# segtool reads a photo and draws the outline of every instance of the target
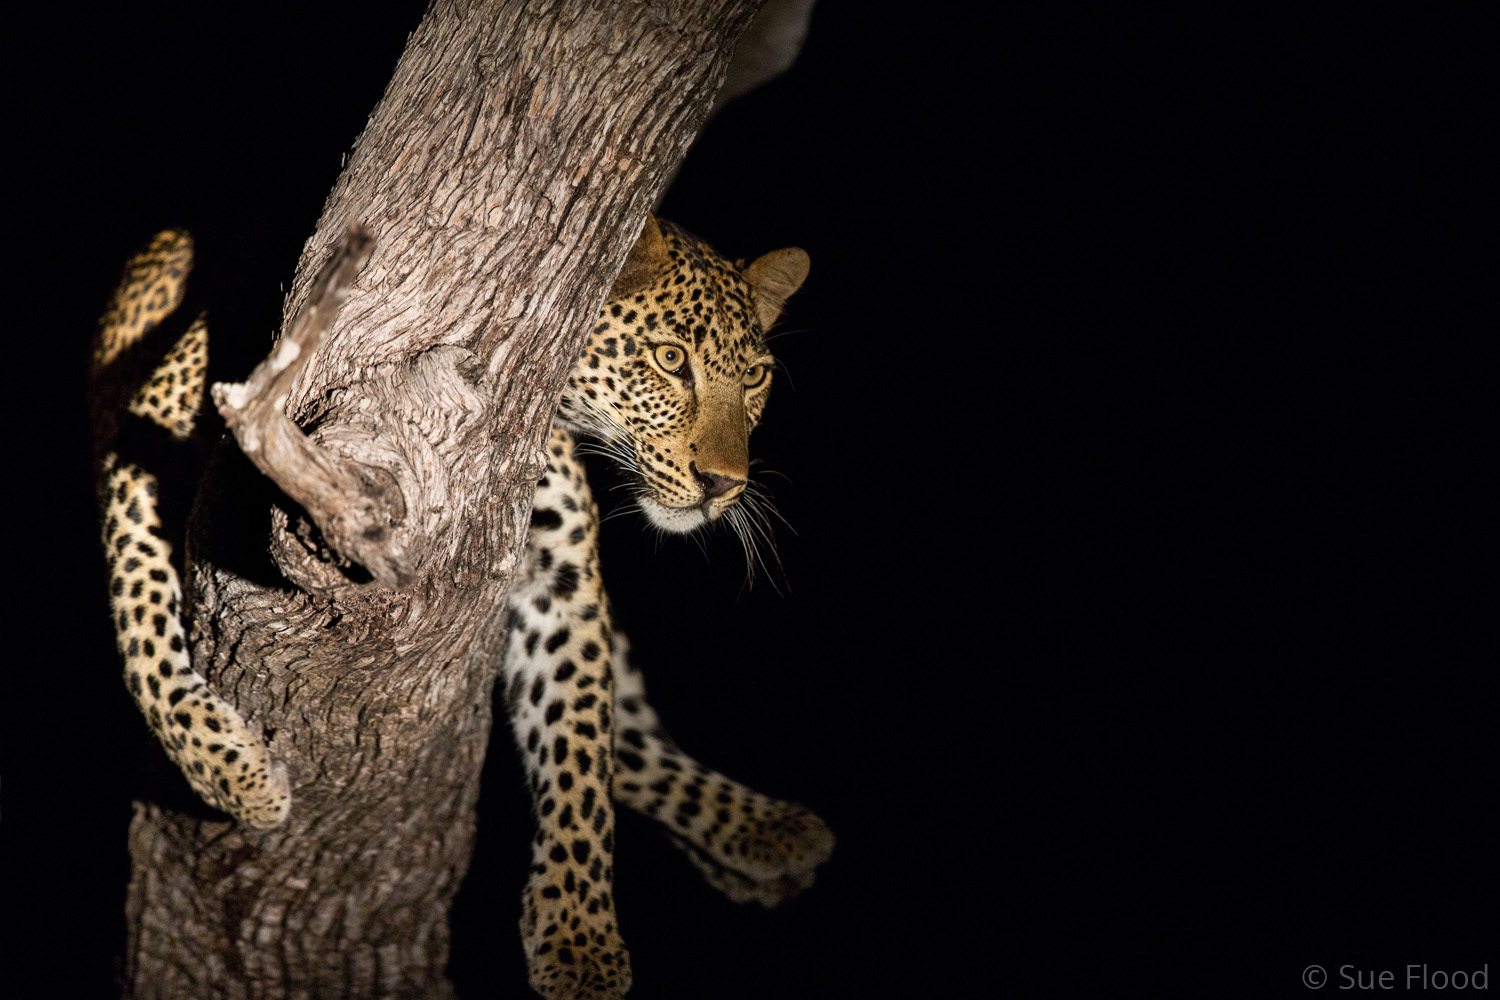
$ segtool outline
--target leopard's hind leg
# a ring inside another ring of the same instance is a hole
[[[757,902],[772,908],[812,885],[816,868],[829,858],[836,838],[822,820],[802,805],[770,798],[707,768],[682,752],[662,728],[657,714],[647,699],[641,671],[630,662],[626,637],[616,630],[613,639],[616,715],[614,800],[663,824],[672,842],[684,851],[711,885],[736,902]]]
[[[160,513],[160,483],[156,474],[120,447],[122,436],[166,438],[181,444],[191,437],[204,396],[208,333],[203,316],[198,317],[155,365],[136,356],[149,335],[181,305],[193,259],[192,239],[185,232],[165,231],[131,259],[101,324],[93,360],[93,403],[105,553],[109,568],[111,608],[128,688],[168,754],[201,798],[253,827],[273,827],[286,819],[291,799],[287,774],[232,705],[216,694],[193,668],[181,620],[182,588]],[[144,378],[131,378],[129,372],[148,372]]]

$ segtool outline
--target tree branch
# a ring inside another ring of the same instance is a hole
[[[249,477],[228,446],[215,450],[188,523],[192,653],[205,678],[272,737],[292,779],[298,806],[271,834],[235,829],[159,802],[142,805],[134,822],[125,983],[131,996],[253,998],[430,996],[449,958],[446,913],[469,862],[495,679],[506,639],[506,589],[524,554],[540,452],[567,373],[655,197],[702,122],[757,0],[701,0],[680,4],[555,0],[433,0],[331,193],[288,294],[286,343],[244,385],[215,387],[215,401],[257,474]],[[254,487],[262,472],[305,508],[338,558],[329,561],[292,512],[271,509]],[[357,218],[379,239],[372,251],[331,250]],[[340,571],[339,558],[367,567],[376,583],[361,584]]]
[[[381,586],[400,589],[412,580],[411,561],[397,534],[389,530],[404,520],[405,504],[390,474],[343,460],[317,445],[286,416],[283,409],[294,382],[331,327],[354,282],[375,247],[372,236],[357,224],[351,224],[344,238],[321,270],[278,347],[252,371],[245,383],[216,383],[212,388],[213,399],[244,454],[292,499],[301,505],[321,531],[328,545],[341,557],[363,565]]]

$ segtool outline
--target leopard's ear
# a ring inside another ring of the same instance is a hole
[[[613,300],[629,297],[654,284],[671,263],[665,240],[655,216],[648,214],[645,224],[637,241],[631,250],[607,298]]]
[[[769,330],[780,315],[786,301],[804,282],[810,270],[810,257],[801,248],[785,248],[768,253],[755,260],[743,272],[752,289],[759,318],[763,330]]]

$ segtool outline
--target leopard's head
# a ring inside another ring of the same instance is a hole
[[[728,260],[679,227],[649,217],[569,377],[558,414],[566,426],[593,438],[638,479],[637,503],[653,524],[670,532],[689,532],[727,514],[744,494],[749,483],[748,435],[761,417],[769,392],[775,362],[766,346],[766,332],[779,317],[786,299],[803,283],[809,268],[808,255],[799,248],[778,249],[748,264]]]

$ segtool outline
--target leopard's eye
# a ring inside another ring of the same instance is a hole
[[[666,371],[673,374],[679,373],[686,362],[685,352],[681,348],[668,344],[664,344],[656,347],[654,351],[654,357],[657,363]]]
[[[743,377],[743,381],[746,388],[756,388],[765,381],[769,371],[769,366],[762,364],[756,364],[747,368]]]

